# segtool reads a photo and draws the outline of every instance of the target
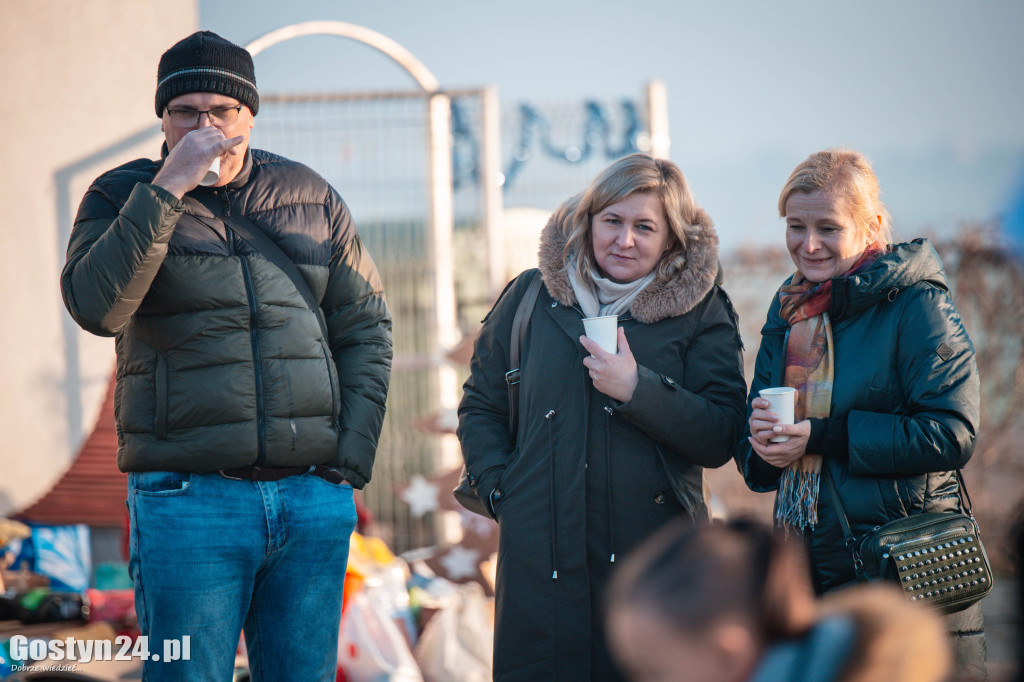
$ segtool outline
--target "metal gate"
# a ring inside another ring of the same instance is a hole
[[[363,240],[379,268],[394,321],[395,359],[385,421],[372,479],[363,495],[377,522],[374,530],[397,552],[458,538],[458,522],[441,514],[414,515],[396,491],[417,474],[429,478],[462,464],[454,431],[457,402],[468,367],[452,362],[449,353],[465,335],[474,334],[485,311],[517,267],[535,266],[535,238],[547,215],[560,201],[579,191],[612,158],[636,150],[667,153],[667,135],[658,132],[663,108],[649,106],[664,91],[655,84],[642,105],[584,103],[578,106],[520,106],[501,113],[494,88],[440,91],[432,75],[405,50],[382,35],[342,22],[309,22],[274,31],[246,46],[254,55],[273,44],[299,36],[326,33],[358,40],[387,54],[411,73],[422,88],[416,91],[261,95],[260,115],[252,135],[252,145],[304,163],[321,173],[345,198]],[[523,231],[515,227],[515,216],[525,217]],[[509,254],[517,249],[524,252],[519,264]]]

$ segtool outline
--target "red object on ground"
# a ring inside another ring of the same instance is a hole
[[[110,623],[118,635],[126,635],[134,638],[140,634],[135,608],[134,589],[101,590],[90,588],[85,591],[89,606],[88,622],[106,622]]]

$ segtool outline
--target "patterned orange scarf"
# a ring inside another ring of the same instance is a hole
[[[790,326],[787,348],[784,385],[798,389],[794,415],[795,423],[810,418],[828,418],[830,414],[834,376],[833,337],[828,311],[831,299],[831,279],[821,283],[810,282],[797,270],[789,284],[780,288],[780,315]],[[778,524],[800,529],[812,528],[818,523],[817,506],[822,456],[811,453],[807,453],[782,472],[775,504],[775,517]],[[869,246],[843,278],[861,272],[882,252],[882,246],[876,243]]]

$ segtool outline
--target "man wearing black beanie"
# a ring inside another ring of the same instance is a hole
[[[244,630],[253,680],[334,680],[342,593],[350,535],[357,521],[352,492],[369,481],[383,418],[392,358],[391,321],[377,272],[338,193],[312,169],[248,145],[260,101],[251,57],[246,50],[209,31],[196,32],[169,48],[159,62],[155,104],[166,142],[160,160],[137,159],[96,178],[79,206],[61,279],[65,305],[78,324],[94,334],[115,337],[117,360],[115,403],[119,467],[128,474],[130,569],[136,592],[136,612],[148,649],[145,680],[231,680],[238,639]]]
[[[247,51],[210,31],[199,31],[180,41],[164,53],[159,63],[156,96],[156,112],[161,119],[169,154],[155,182],[180,198],[199,183],[216,155],[222,165],[215,186],[225,186],[238,174],[246,157],[249,136],[259,104],[252,59]]]

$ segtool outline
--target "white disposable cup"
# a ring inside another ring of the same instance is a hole
[[[774,387],[759,390],[759,395],[770,403],[768,409],[779,417],[778,424],[794,424],[794,413],[795,401],[797,392],[795,388],[787,387]],[[776,443],[788,441],[789,435],[776,435],[769,440]]]
[[[198,183],[202,186],[211,186],[215,184],[219,181],[220,158],[219,156],[214,159],[204,178]]]
[[[605,351],[613,354],[617,352],[617,315],[583,318],[586,336],[593,340]]]

